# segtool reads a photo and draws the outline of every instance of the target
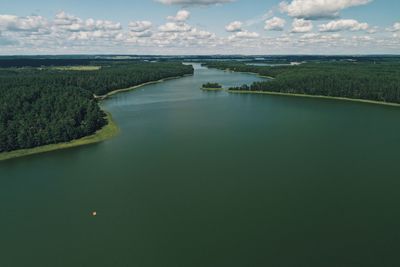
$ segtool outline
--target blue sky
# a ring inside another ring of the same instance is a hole
[[[325,0],[325,5],[320,5],[321,0],[211,0],[116,0],[112,1],[78,0],[13,0],[0,2],[0,54],[78,54],[82,53],[157,54],[371,54],[400,54],[400,1],[386,0]]]

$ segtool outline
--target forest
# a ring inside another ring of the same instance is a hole
[[[31,67],[25,68],[0,68],[0,152],[16,150],[69,141],[93,134],[107,123],[104,112],[100,108],[93,94],[100,95],[117,89],[126,88],[148,82],[170,77],[180,76],[193,73],[193,67],[179,62],[171,62],[153,63],[136,61],[136,62],[107,62],[95,62],[101,65],[101,69],[90,71],[63,70],[50,67],[38,68]]]
[[[335,61],[327,62],[317,62],[305,63],[293,66],[254,66],[239,62],[209,62],[204,64],[208,67],[241,72],[250,72],[273,78],[262,82],[256,82],[250,85],[243,85],[239,87],[229,88],[233,90],[266,91],[285,93],[316,95],[351,98],[396,103],[400,103],[400,60],[385,60],[379,61],[375,60],[365,61],[359,62],[339,62]]]

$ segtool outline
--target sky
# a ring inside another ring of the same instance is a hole
[[[400,54],[400,1],[390,0],[112,0],[1,0],[0,5],[0,55],[51,54],[134,54],[177,55],[238,54],[255,55],[316,54],[345,54],[349,55],[372,54]]]

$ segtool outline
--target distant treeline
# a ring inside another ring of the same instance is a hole
[[[391,62],[386,61],[348,62],[331,62],[307,63],[296,66],[252,66],[237,62],[215,62],[205,63],[208,67],[241,72],[251,72],[266,76],[275,78],[264,82],[256,82],[251,85],[246,85],[229,89],[234,90],[267,91],[286,93],[317,95],[352,98],[387,102],[400,103],[400,60]]]
[[[73,66],[88,65],[90,64],[90,60],[84,59],[27,59],[24,58],[20,59],[0,59],[0,68],[21,67],[34,67],[55,66]]]
[[[272,56],[260,55],[249,56],[241,55],[209,55],[173,56],[151,55],[56,55],[50,56],[50,55],[40,56],[0,56],[0,67],[22,67],[61,66],[75,66],[93,64],[97,64],[101,61],[107,62],[111,62],[116,60],[121,61],[165,61],[191,61],[236,61],[252,63],[285,64],[293,62],[399,62],[400,56],[390,55],[351,56],[339,55],[332,56],[320,55],[276,55]]]
[[[105,115],[98,105],[92,94],[101,95],[116,89],[126,88],[147,82],[175,76],[179,76],[193,73],[193,67],[176,62],[164,63],[155,63],[133,62],[123,64],[117,63],[102,67],[100,70],[90,71],[81,71],[59,70],[51,68],[14,68],[0,69],[0,152],[9,151],[68,141],[92,134],[105,125]]]

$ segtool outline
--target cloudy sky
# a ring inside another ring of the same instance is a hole
[[[27,0],[0,0],[0,54],[116,54],[285,54],[400,54],[400,1],[395,0],[201,0]]]

